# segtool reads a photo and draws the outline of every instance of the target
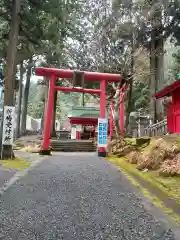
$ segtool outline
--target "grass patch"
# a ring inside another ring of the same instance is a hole
[[[21,151],[24,152],[37,153],[39,153],[39,148],[36,146],[29,146],[22,148]]]
[[[119,158],[111,157],[107,159],[109,160],[109,162],[115,163],[118,167],[131,182],[134,185],[141,191],[144,196],[151,200],[154,204],[156,206],[162,209],[163,212],[171,217],[179,224],[180,224],[180,216],[173,212],[173,210],[166,207],[162,201],[157,197],[153,195],[146,188],[142,187],[138,181],[134,178],[132,177],[131,173],[136,173],[134,172],[139,170],[134,169],[134,166],[130,165],[132,164],[127,163],[125,159],[123,158]],[[145,174],[147,174],[146,172]]]
[[[4,160],[0,161],[0,164],[4,167],[6,168],[10,168],[18,170],[22,170],[30,166],[32,162],[33,161],[25,161],[24,159],[20,158],[16,158],[14,159]]]
[[[136,138],[124,138],[125,141],[130,144],[135,145],[136,145]]]
[[[168,196],[174,199],[180,204],[180,177],[175,177],[177,176],[171,177],[162,177],[158,176],[158,173],[154,173],[152,172],[148,173],[147,174],[151,181],[155,180],[156,182],[155,184],[161,188]]]
[[[17,147],[23,148],[25,145],[23,142],[16,142],[15,145]]]
[[[162,191],[169,197],[175,200],[180,204],[180,177],[160,177],[158,171],[154,171],[142,172],[136,169],[137,165],[135,164],[131,164],[127,162],[125,156],[124,158],[110,157],[108,160],[111,162],[115,163],[115,164],[123,169],[127,172],[132,173],[140,177],[146,181],[147,181],[152,184],[151,185],[156,187],[160,189]]]

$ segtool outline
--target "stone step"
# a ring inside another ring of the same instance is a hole
[[[59,139],[69,139],[70,135],[71,134],[67,131],[59,131],[60,132],[57,132],[58,137],[59,135]]]
[[[55,148],[53,146],[52,151],[59,152],[96,152],[96,149],[94,148],[90,149],[90,148],[85,149],[87,148],[77,148],[67,147],[69,148],[65,147],[61,147]]]
[[[93,142],[94,141],[84,140],[53,140],[52,139],[51,144],[52,151],[57,151],[74,152],[92,152],[96,151],[96,147]]]

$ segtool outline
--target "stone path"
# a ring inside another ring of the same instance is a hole
[[[75,153],[63,153],[44,160],[41,164],[34,169],[26,176],[10,187],[0,199],[0,239],[14,240],[18,239],[29,240],[59,240],[118,240],[154,240],[159,239],[170,240],[177,239],[174,234],[176,229],[170,230],[171,226],[166,217],[151,205],[145,204],[143,197],[139,197],[137,190],[114,166],[102,159],[96,157],[94,153],[81,154]]]
[[[0,188],[4,186],[3,185],[7,183],[7,181],[9,181],[17,171],[14,169],[10,169],[4,168],[4,167],[0,165]]]
[[[16,172],[17,174],[18,170],[14,169],[7,168],[2,166],[0,160],[0,190],[4,185],[5,184],[15,175]],[[13,152],[15,152],[15,156],[19,158],[23,158],[26,161],[33,161],[38,159],[41,157],[38,154],[25,152],[15,151]]]

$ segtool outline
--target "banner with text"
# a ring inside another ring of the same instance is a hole
[[[13,141],[15,125],[15,107],[11,106],[4,106],[4,112],[3,123],[3,127],[2,144],[5,145],[13,145]]]
[[[108,120],[105,118],[98,118],[98,147],[105,147],[107,146],[107,142],[108,128]]]

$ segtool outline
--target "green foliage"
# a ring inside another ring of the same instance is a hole
[[[82,95],[78,93],[68,93],[58,92],[57,102],[56,117],[57,120],[66,119],[67,117],[68,112],[70,111],[72,107],[82,106]],[[42,118],[44,110],[44,104],[42,101],[43,88],[35,83],[31,83],[29,94],[28,113],[28,114],[34,118]],[[85,104],[90,102],[91,98],[92,98],[89,94],[85,95]]]
[[[150,45],[152,38],[152,32],[155,28],[157,37],[161,37],[161,28],[154,24],[154,19],[160,19],[163,30],[163,37],[165,41],[169,36],[176,41],[176,45],[180,43],[180,36],[179,32],[180,24],[179,1],[149,1],[139,0],[134,2],[130,0],[113,0],[112,7],[108,0],[98,1],[93,0],[89,1],[85,0],[80,1],[74,0],[23,0],[21,7],[19,41],[17,59],[17,63],[32,56],[40,56],[40,66],[63,68],[78,69],[89,71],[96,71],[116,73],[129,72],[133,72],[133,78],[132,109],[135,110],[141,108],[147,109],[150,99],[150,95],[147,80],[154,73],[150,72],[149,56]],[[0,0],[0,56],[6,58],[6,52],[12,6],[12,1]],[[75,105],[81,105],[81,95],[74,93],[68,94],[58,93],[57,118],[65,117],[68,109]],[[38,118],[42,117],[43,105],[41,98],[42,90],[34,84],[31,84],[29,100],[28,113],[32,116]],[[180,59],[180,52],[179,51],[173,56],[176,63],[173,70],[175,74],[180,71],[179,67]],[[99,88],[99,82],[89,81],[85,83],[85,87],[90,88]],[[147,53],[136,54],[140,48],[146,49]],[[159,7],[163,8],[162,17],[160,13]],[[64,80],[63,84],[70,84],[68,80]],[[133,59],[134,69],[132,69],[132,59]],[[108,92],[112,86],[108,85]]]
[[[149,105],[149,100],[150,96],[149,87],[147,83],[145,82],[140,81],[136,81],[133,86],[132,99],[132,111],[136,111],[140,109],[143,109],[145,113],[148,109]],[[127,101],[126,103],[126,110],[127,108]]]
[[[176,78],[176,76],[179,72],[180,74],[180,49],[178,49],[176,53],[173,53],[174,65],[172,70],[173,72],[174,77]]]
[[[57,44],[60,40],[61,42],[72,34],[74,29],[73,26],[76,22],[76,17],[75,13],[79,6],[78,1],[68,0],[70,1],[62,0],[59,1],[55,0],[40,1],[32,0],[21,1],[20,23],[19,42],[18,51],[17,62],[26,59],[34,54],[43,54],[49,51],[49,46]],[[2,27],[0,33],[1,42],[0,47],[0,52],[1,56],[6,56],[6,50],[8,35],[10,20],[11,18],[12,2],[2,0],[0,1],[1,25]]]
[[[44,109],[43,102],[41,100],[41,90],[39,86],[36,85],[38,84],[32,83],[30,87],[29,93],[29,97],[28,101],[29,99],[28,108],[28,114],[33,117],[36,118],[41,118],[43,114],[43,107]]]

